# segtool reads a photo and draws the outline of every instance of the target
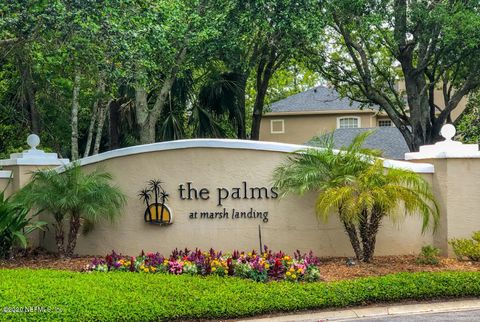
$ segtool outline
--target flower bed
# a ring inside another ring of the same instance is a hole
[[[136,257],[124,256],[113,251],[103,259],[96,258],[87,267],[87,271],[98,271],[102,272],[117,271],[148,273],[166,273],[178,275],[184,274],[208,276],[206,275],[233,276],[263,282],[270,280],[285,280],[293,282],[302,281],[311,282],[320,280],[319,264],[320,260],[311,253],[301,254],[298,250],[293,256],[289,256],[282,252],[273,252],[265,247],[265,251],[260,254],[254,251],[248,253],[236,251],[229,253],[224,253],[212,249],[206,253],[199,250],[191,251],[187,249],[183,250],[174,250],[170,256],[165,257],[159,253],[142,253]]]

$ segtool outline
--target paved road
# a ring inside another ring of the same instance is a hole
[[[441,313],[415,314],[390,316],[376,317],[361,318],[353,319],[348,319],[336,320],[339,321],[372,322],[421,322],[426,321],[430,322],[432,321],[436,322],[445,321],[454,322],[458,321],[467,322],[475,322],[480,321],[480,310],[469,310],[465,311],[461,311]]]

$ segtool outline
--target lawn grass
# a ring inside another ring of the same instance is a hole
[[[178,276],[162,274],[114,273],[82,273],[65,271],[45,270],[13,269],[0,271],[0,320],[24,319],[35,320],[129,321],[139,321],[206,318],[231,318],[272,312],[341,307],[377,302],[395,301],[409,299],[426,299],[446,297],[480,296],[480,272],[402,273],[384,276],[325,283],[320,282],[303,284],[283,282],[259,283],[233,278],[186,276]],[[23,308],[37,307],[52,310],[44,313],[3,313],[3,308]]]

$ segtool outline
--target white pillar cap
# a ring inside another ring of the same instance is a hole
[[[477,144],[464,144],[461,142],[453,141],[456,131],[455,127],[451,124],[447,124],[442,127],[440,134],[445,138],[445,140],[432,145],[425,145],[420,147],[419,152],[411,152],[405,154],[405,160],[427,159],[440,158],[480,158],[480,152]]]
[[[69,163],[69,159],[59,159],[57,153],[47,153],[42,150],[38,150],[37,147],[40,143],[40,138],[35,134],[30,134],[27,138],[27,143],[31,148],[20,153],[15,153],[11,154],[9,159],[0,160],[0,166],[23,165],[64,165]]]

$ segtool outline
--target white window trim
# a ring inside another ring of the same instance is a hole
[[[392,120],[388,119],[379,119],[378,122],[378,127],[393,127],[394,125]],[[387,121],[391,123],[390,124],[389,126],[380,126],[380,122],[384,121],[383,122]]]
[[[270,129],[271,129],[270,133],[273,134],[284,134],[285,132],[285,128],[284,119],[276,119],[274,120],[270,120]],[[274,131],[274,128],[273,123],[275,122],[281,122],[281,131]]]
[[[340,116],[342,117],[337,117],[337,129],[340,129],[340,120],[345,119],[354,118],[352,119],[357,119],[358,127],[356,128],[361,128],[361,118],[357,116]]]

